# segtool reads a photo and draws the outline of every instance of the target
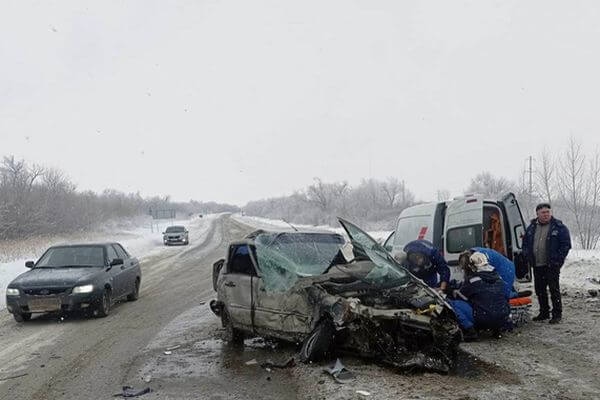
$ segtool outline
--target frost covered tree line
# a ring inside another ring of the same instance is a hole
[[[32,164],[7,156],[0,164],[0,240],[13,239],[90,229],[106,220],[132,217],[148,213],[149,209],[171,208],[183,213],[240,211],[237,206],[208,202],[172,203],[168,197],[143,198],[138,194],[128,194],[109,189],[101,193],[79,190],[61,171]],[[486,171],[477,173],[463,193],[480,193],[489,198],[498,198],[508,192],[516,193],[526,222],[535,217],[534,206],[542,200],[552,203],[554,215],[569,226],[575,247],[586,249],[595,249],[600,238],[600,150],[588,149],[572,137],[560,152],[545,149],[534,155],[531,173],[523,169],[523,178],[517,181],[495,176]],[[242,209],[247,215],[286,220],[290,223],[337,226],[336,216],[346,217],[371,230],[392,230],[398,216],[403,209],[420,202],[402,180],[394,176],[383,179],[365,179],[353,187],[347,182],[325,182],[317,177],[309,186],[290,195],[248,202]],[[447,188],[438,188],[436,201],[449,200],[451,191]]]
[[[169,197],[158,197],[142,198],[139,193],[126,194],[112,189],[104,190],[101,194],[90,191],[79,191],[76,187],[62,171],[33,164],[29,164],[24,160],[18,160],[11,156],[5,156],[0,164],[0,240],[19,239],[38,236],[89,230],[108,220],[136,217],[147,214],[150,209],[173,209],[182,214],[210,212],[239,211],[238,207],[211,202],[205,203],[194,201],[186,203],[178,203],[170,201]]]
[[[360,184],[354,187],[350,186],[347,182],[323,182],[320,178],[315,178],[313,184],[288,196],[252,201],[242,208],[247,215],[276,219],[282,219],[289,222],[301,224],[337,226],[336,216],[350,218],[355,222],[370,229],[389,229],[401,210],[415,203],[415,196],[406,186],[404,182],[396,178],[389,178],[385,180],[369,179],[362,180]]]
[[[515,192],[527,225],[535,216],[535,205],[543,200],[551,203],[556,217],[566,223],[570,230],[575,247],[586,249],[595,249],[600,238],[600,153],[598,149],[588,152],[580,142],[571,137],[563,150],[553,153],[545,149],[535,156],[530,183],[524,168],[523,179],[515,181],[502,177],[497,177],[486,171],[478,173],[463,192],[467,194],[478,193],[492,199],[497,199],[509,192]],[[346,217],[369,229],[393,229],[398,216],[404,208],[420,203],[400,178],[390,177],[384,180],[373,179],[363,180],[354,187],[345,182],[324,182],[316,177],[313,184],[291,195],[249,202],[243,209],[247,215],[286,220],[291,223],[318,225],[323,224],[337,226],[336,216]],[[446,188],[439,188],[436,201],[449,200],[451,191]]]

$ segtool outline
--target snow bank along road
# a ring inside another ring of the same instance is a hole
[[[245,363],[253,359],[260,363],[269,360],[279,362],[296,353],[294,346],[248,339],[244,348],[233,348],[222,341],[222,331],[219,321],[208,309],[208,301],[214,297],[211,279],[212,262],[223,256],[230,240],[240,237],[253,229],[227,216],[205,222],[190,246],[168,248],[141,256],[144,282],[138,302],[117,304],[106,319],[70,318],[63,321],[54,316],[41,316],[25,324],[17,324],[5,311],[0,314],[0,399],[109,399],[125,385],[153,389],[141,399],[344,399],[361,397],[357,390],[367,391],[373,399],[403,398],[460,399],[519,399],[528,398],[571,399],[598,398],[600,382],[597,378],[600,360],[597,350],[599,303],[595,299],[568,293],[565,299],[565,321],[562,325],[532,324],[518,331],[506,334],[501,340],[487,340],[462,346],[465,351],[461,356],[456,370],[447,375],[427,374],[403,374],[348,356],[342,356],[343,363],[358,375],[353,382],[342,385],[332,382],[322,371],[323,364],[298,365],[294,368],[269,370]]]

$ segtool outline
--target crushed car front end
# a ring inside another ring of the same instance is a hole
[[[327,320],[335,329],[334,346],[338,349],[353,352],[363,357],[372,358],[395,367],[412,370],[419,369],[446,372],[453,366],[457,349],[462,337],[454,312],[439,296],[426,290],[417,282],[411,280],[405,284],[389,288],[382,288],[361,282],[339,282],[345,278],[337,276],[323,282],[316,282],[305,289],[310,301],[314,305],[313,320]]]

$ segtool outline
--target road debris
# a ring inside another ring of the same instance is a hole
[[[12,379],[14,379],[28,375],[28,373],[25,373],[21,374],[12,376],[4,377],[0,377],[0,381],[4,381]]]
[[[257,365],[258,363],[256,359],[251,359],[253,360],[250,360],[246,362],[245,361],[245,365]]]
[[[357,390],[356,393],[363,396],[370,396],[371,394],[370,392],[362,390]]]
[[[164,354],[167,355],[171,355],[172,353],[172,351],[164,351]]]
[[[181,345],[176,345],[172,346],[168,347],[167,346],[166,351],[170,351],[175,350],[181,347]]]
[[[355,374],[349,370],[345,368],[345,367],[342,363],[338,357],[335,363],[324,369],[323,371],[331,375],[336,382],[342,384],[350,382],[355,379]]]
[[[144,389],[137,390],[134,388],[130,386],[123,386],[122,389],[122,393],[114,394],[113,397],[125,397],[123,398],[135,397],[143,395],[152,392],[152,389],[148,387]]]
[[[289,358],[289,359],[282,363],[276,363],[270,360],[268,360],[260,364],[261,367],[267,369],[275,369],[273,368],[283,369],[295,367],[296,365],[295,361],[293,357]]]
[[[588,277],[585,279],[589,282],[597,284],[600,284],[600,279],[593,277]]]
[[[144,382],[148,383],[152,380],[152,376],[150,375],[145,375],[141,378]]]

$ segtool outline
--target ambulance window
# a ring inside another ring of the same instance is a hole
[[[459,253],[474,247],[478,247],[482,246],[482,225],[478,224],[470,226],[456,228],[448,230],[447,234],[446,245],[448,253]]]

